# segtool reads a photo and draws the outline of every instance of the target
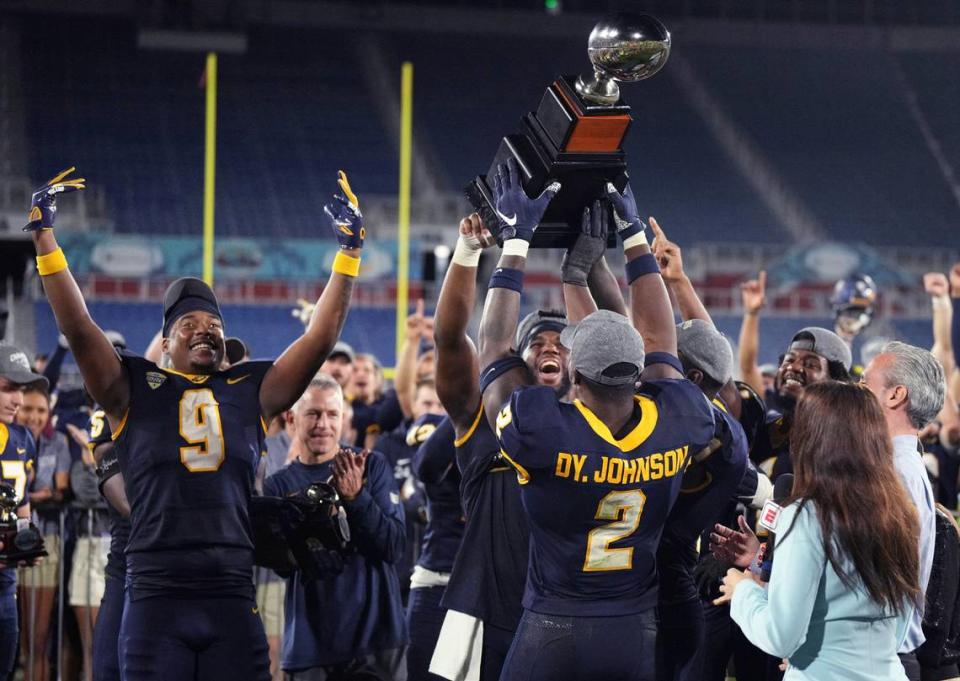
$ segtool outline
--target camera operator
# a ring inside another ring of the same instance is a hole
[[[0,344],[0,456],[2,481],[13,487],[16,518],[30,519],[30,505],[26,493],[28,462],[36,457],[36,448],[33,436],[27,428],[14,422],[24,400],[24,392],[27,386],[39,384],[45,388],[48,384],[45,378],[31,371],[28,358],[20,349],[8,344]],[[0,554],[0,678],[6,679],[11,674],[16,656],[18,633],[16,593],[16,567],[8,566]]]

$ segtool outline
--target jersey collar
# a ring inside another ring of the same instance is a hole
[[[648,438],[655,428],[658,420],[658,411],[656,403],[651,399],[643,395],[635,395],[634,399],[641,409],[641,417],[639,422],[624,438],[617,440],[606,425],[585,405],[578,399],[574,399],[574,404],[592,430],[600,437],[610,444],[618,448],[625,453],[634,450]]]

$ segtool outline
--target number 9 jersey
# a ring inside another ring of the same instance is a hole
[[[126,551],[128,587],[132,601],[155,594],[203,597],[253,595],[252,568],[253,547],[248,511],[257,468],[264,448],[264,430],[259,401],[260,383],[273,362],[245,362],[211,375],[189,375],[162,368],[140,357],[125,354],[121,357],[129,377],[130,407],[112,436],[118,443],[119,460],[131,506],[131,529]]]
[[[518,389],[496,419],[502,457],[516,469],[531,530],[531,551],[523,607],[537,613],[564,616],[618,616],[638,613],[657,606],[656,552],[663,526],[680,490],[683,473],[692,456],[709,442],[715,429],[712,407],[698,387],[686,380],[645,381],[634,399],[640,418],[628,433],[617,438],[583,402],[561,403],[550,387],[529,387]]]

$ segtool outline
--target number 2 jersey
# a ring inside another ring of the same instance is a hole
[[[188,375],[160,368],[143,358],[127,354],[121,356],[129,377],[130,397],[129,409],[112,436],[120,446],[118,453],[131,508],[131,529],[126,549],[127,583],[131,599],[160,595],[180,597],[252,596],[253,545],[248,510],[257,468],[264,446],[264,428],[259,405],[260,383],[273,362],[245,362],[211,375]]]
[[[531,529],[531,551],[523,607],[538,613],[566,616],[617,616],[641,612],[657,605],[656,552],[662,529],[681,487],[682,476],[691,457],[711,440],[715,429],[712,407],[698,387],[686,380],[645,381],[634,399],[641,418],[623,437],[615,437],[603,422],[581,402],[561,403],[551,388],[528,387],[517,390],[497,417],[497,431],[504,457],[517,471],[523,504]]]

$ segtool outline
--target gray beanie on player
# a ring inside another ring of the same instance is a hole
[[[560,341],[570,352],[570,361],[573,369],[589,380],[605,386],[619,386],[637,382],[644,365],[645,353],[643,339],[625,316],[606,310],[600,310],[590,314],[577,324],[567,327],[561,332]]]
[[[733,354],[729,342],[711,323],[701,319],[692,319],[683,322],[677,326],[677,343],[678,351],[688,363],[705,374],[714,381],[722,385],[727,383],[733,375]]]

